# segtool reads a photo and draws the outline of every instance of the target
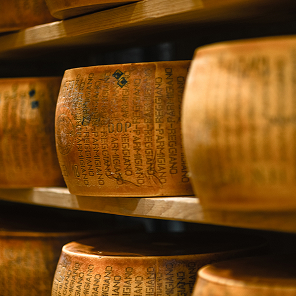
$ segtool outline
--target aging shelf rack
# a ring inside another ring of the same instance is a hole
[[[62,75],[63,71],[70,67],[91,65],[96,63],[98,52],[105,56],[108,51],[119,52],[128,47],[142,47],[147,52],[163,42],[174,45],[172,57],[178,59],[191,58],[196,47],[207,43],[224,40],[282,34],[291,34],[296,32],[295,12],[296,4],[291,0],[174,0],[143,0],[138,2],[65,20],[37,26],[6,34],[0,35],[0,77],[12,77],[24,73],[27,68],[30,75],[49,73]],[[252,228],[257,229],[296,232],[296,211],[282,212],[239,212],[209,211],[202,208],[197,197],[120,198],[116,197],[95,197],[77,196],[70,194],[66,188],[35,188],[31,189],[0,189],[0,199],[9,201],[54,207],[131,216],[213,224]],[[74,58],[77,52],[83,52],[83,57],[78,61]]]

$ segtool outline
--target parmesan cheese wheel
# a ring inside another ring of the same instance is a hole
[[[62,174],[58,162],[56,154],[54,132],[54,118],[57,99],[61,81],[61,78],[55,77],[49,77],[45,78],[22,78],[0,79],[0,184],[0,188],[17,188],[51,186],[59,186],[64,185]]]
[[[9,208],[1,203],[0,228],[0,291],[1,296],[46,296],[50,295],[55,271],[63,245],[71,241],[90,235],[98,234],[99,232],[92,224],[88,225],[81,219],[78,224],[76,220],[67,216],[62,216],[53,209],[42,210],[42,206],[35,210],[30,206],[19,208],[18,204],[12,204]]]
[[[296,188],[296,99],[295,93],[296,69],[296,37],[274,37],[224,43],[202,47],[196,51],[185,89],[182,119],[185,152],[195,193],[200,199],[203,206],[210,209],[235,210],[288,210],[296,208],[295,192]]]
[[[295,255],[276,255],[276,256],[236,259],[217,263],[206,266],[199,271],[197,283],[194,289],[193,296],[243,296],[257,295],[264,296],[292,296],[296,295],[296,276],[295,271],[296,259]]]
[[[52,296],[62,295],[67,296],[74,295],[78,293],[82,295],[102,295],[106,296],[117,295],[121,296],[164,295],[176,296],[181,294],[188,295],[192,293],[198,269],[202,266],[211,262],[245,255],[256,252],[264,247],[262,240],[254,237],[236,236],[225,233],[201,232],[197,234],[180,234],[180,233],[129,235],[106,236],[99,238],[86,239],[64,245],[53,282]]]
[[[46,0],[49,9],[52,16],[59,19],[64,19],[96,11],[121,5],[139,1],[137,0]]]
[[[44,0],[1,0],[0,19],[0,33],[22,29],[33,26],[37,25],[51,22],[57,20],[51,16],[51,15]]]
[[[70,192],[77,195],[106,196],[163,196],[192,195],[192,190],[187,173],[181,138],[180,115],[183,90],[189,64],[188,60],[187,61],[165,62],[113,65],[82,68],[67,70],[64,75],[57,105],[56,118],[56,140],[58,156],[63,175]]]

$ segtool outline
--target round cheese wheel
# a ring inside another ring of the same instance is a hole
[[[218,296],[248,296],[252,295],[269,296],[292,296],[296,295],[296,276],[295,271],[296,259],[295,254],[291,255],[281,255],[236,259],[217,263],[206,266],[199,270],[197,283],[194,289],[193,296],[209,296],[213,295]]]
[[[203,206],[212,209],[235,210],[284,210],[296,208],[295,192],[296,188],[296,99],[295,95],[296,67],[296,37],[274,37],[224,43],[202,47],[196,51],[190,70],[184,94],[184,101],[182,119],[185,152],[195,193],[200,199]]]
[[[182,98],[189,62],[184,60],[174,62],[163,62],[98,66],[67,70],[64,75],[58,100],[56,114],[56,140],[58,156],[64,178],[71,194],[98,196],[163,196],[192,195],[192,189],[189,181],[181,139],[180,115]]]
[[[228,233],[202,232],[195,234],[173,233],[159,234],[115,235],[86,239],[64,245],[53,282],[52,296],[62,295],[69,296],[78,293],[82,295],[102,295],[106,296],[119,295],[152,295],[164,296],[169,295],[176,296],[181,294],[188,295],[192,293],[198,269],[203,265],[220,260],[246,255],[263,249],[264,243],[261,239],[253,237],[237,236]]]
[[[32,206],[28,207],[23,207],[13,204],[9,207],[1,203],[0,216],[0,292],[1,296],[23,296],[27,295],[36,296],[46,296],[50,295],[55,271],[63,245],[69,242],[83,237],[100,233],[88,220],[84,219],[79,220],[79,224],[74,218],[62,214],[55,209],[50,209],[42,210],[42,206],[33,210]]]
[[[54,119],[56,103],[61,82],[61,78],[57,77],[48,77],[46,78],[22,78],[0,79],[0,168],[0,188],[17,188],[51,186],[59,186],[64,185],[63,179],[56,155],[54,129]]]
[[[59,19],[64,19],[84,14],[113,7],[121,5],[138,1],[139,0],[46,0],[49,9],[52,16]]]
[[[0,33],[22,29],[33,26],[46,23],[52,22],[56,20],[51,15],[44,0],[1,0],[0,19]]]

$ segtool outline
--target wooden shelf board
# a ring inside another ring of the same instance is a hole
[[[104,197],[82,196],[76,196],[69,193],[68,189],[64,188],[35,188],[31,189],[0,189],[0,199],[8,201],[28,203],[31,204],[79,210],[130,216],[175,220],[179,220],[191,222],[202,221],[203,219],[201,209],[198,198],[194,197],[160,197],[138,198]]]
[[[136,198],[104,197],[76,196],[69,193],[68,189],[64,188],[35,188],[31,189],[0,189],[0,199],[13,202],[19,202],[31,204],[69,209],[104,213],[129,216],[183,221],[188,222],[205,223],[210,224],[268,230],[291,232],[296,232],[296,212],[256,212],[252,211],[246,212],[232,212],[208,210],[204,210],[200,204],[198,197],[158,197]]]
[[[41,25],[0,36],[0,59],[12,57],[15,58],[21,55],[32,51],[40,53],[40,49],[47,51],[51,49],[69,48],[73,46],[100,45],[114,44],[115,46],[127,40],[134,40],[141,36],[142,37],[148,34],[155,34],[163,28],[167,28],[170,31],[181,26],[200,23],[225,21],[241,19],[256,19],[272,17],[273,13],[283,10],[287,2],[293,5],[291,0],[186,0],[143,0],[138,2],[66,20],[58,21],[52,23]]]

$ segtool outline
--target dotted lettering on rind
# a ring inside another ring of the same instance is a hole
[[[108,194],[116,194],[121,185],[135,194],[162,194],[166,189],[172,191],[175,186],[179,194],[188,194],[191,190],[189,182],[185,160],[182,154],[180,119],[181,102],[188,65],[184,63],[175,67],[165,66],[158,67],[152,63],[140,69],[133,65],[107,66],[98,72],[66,77],[61,90],[57,110],[66,110],[72,113],[75,136],[74,147],[66,157],[61,156],[60,161],[67,171],[66,182],[70,189],[72,180],[76,179],[75,188],[93,194],[98,189],[102,195],[108,190]],[[72,192],[76,192],[73,187]]]
[[[198,259],[194,259],[194,255],[189,255],[193,257],[186,260],[179,261],[178,259],[172,260],[165,260],[161,259],[157,264],[155,260],[149,260],[138,265],[133,266],[132,262],[124,264],[118,262],[118,264],[102,262],[98,265],[94,262],[85,265],[85,261],[80,261],[75,259],[71,261],[61,258],[55,275],[52,293],[53,296],[61,295],[66,296],[72,295],[89,296],[132,296],[136,295],[141,296],[161,296],[165,295],[184,296],[188,296],[192,294],[199,266]]]

